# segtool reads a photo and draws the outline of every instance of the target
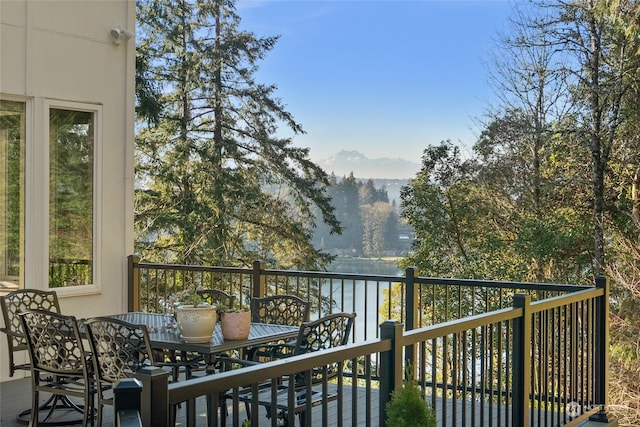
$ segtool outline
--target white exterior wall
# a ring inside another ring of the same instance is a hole
[[[24,281],[25,287],[46,289],[48,281],[48,137],[45,133],[49,105],[76,103],[95,107],[98,112],[98,145],[95,150],[97,182],[96,188],[94,244],[96,248],[94,263],[95,284],[57,289],[63,312],[80,318],[126,311],[126,255],[133,253],[133,197],[135,42],[132,38],[115,45],[109,31],[116,25],[135,33],[135,0],[90,0],[78,1],[56,0],[0,0],[0,97],[27,102],[26,204]],[[8,379],[5,337],[1,336],[0,380]]]

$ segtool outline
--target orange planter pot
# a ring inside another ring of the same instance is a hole
[[[251,318],[251,313],[248,311],[245,312],[231,313],[223,313],[221,316],[221,327],[223,336],[225,340],[235,340],[246,339],[249,334]]]

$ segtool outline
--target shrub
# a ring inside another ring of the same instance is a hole
[[[434,412],[422,398],[421,391],[416,381],[405,381],[402,387],[393,391],[391,396],[391,400],[386,404],[387,417],[386,422],[389,427],[436,427],[436,420]]]

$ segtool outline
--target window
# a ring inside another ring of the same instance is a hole
[[[95,112],[51,107],[49,111],[49,287],[68,287],[92,284],[94,277],[94,174]]]
[[[93,262],[99,258],[97,224],[99,217],[96,193],[98,170],[96,159],[102,154],[96,151],[98,136],[97,128],[101,115],[101,106],[46,100],[25,101],[4,98],[0,100],[0,287],[10,288],[35,287],[48,281],[49,288],[68,289],[67,294],[91,293],[99,289],[94,278],[100,273]],[[44,106],[45,117],[33,117],[30,101]],[[41,130],[49,138],[35,138],[29,134],[34,127],[36,136]],[[41,213],[48,211],[48,216]]]
[[[24,241],[25,175],[25,103],[5,100],[0,100],[0,283],[13,287],[23,281]]]

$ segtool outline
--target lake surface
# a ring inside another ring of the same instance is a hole
[[[384,302],[386,295],[385,291],[390,286],[390,282],[377,282],[358,280],[345,280],[322,285],[322,295],[330,295],[337,307],[338,311],[353,312],[357,313],[355,324],[355,335],[357,340],[370,339],[377,336],[379,325],[387,319],[379,313],[379,308]],[[330,266],[329,271],[344,273],[386,275],[402,277],[403,271],[398,268],[395,261],[355,258],[339,258]]]
[[[390,275],[402,275],[403,271],[397,266],[397,262],[384,259],[349,258],[342,258],[342,257],[335,260],[328,269],[330,271],[345,273],[367,274]]]

